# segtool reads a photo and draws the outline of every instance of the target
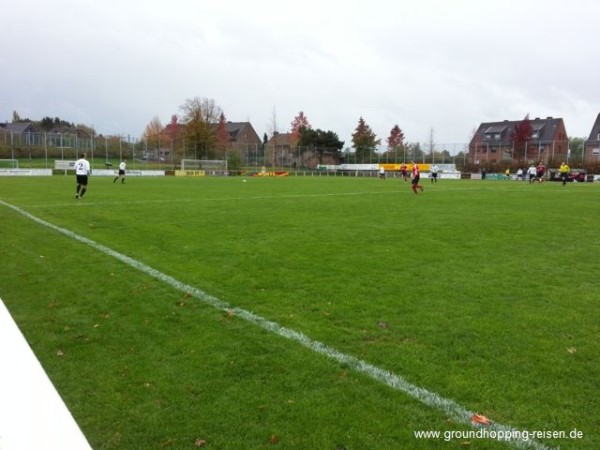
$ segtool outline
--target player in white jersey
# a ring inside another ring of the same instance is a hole
[[[77,188],[75,198],[82,198],[87,190],[88,180],[88,176],[91,174],[90,165],[86,158],[86,154],[82,153],[79,158],[75,163],[75,169],[77,184]]]
[[[121,183],[124,183],[125,181],[126,164],[126,160],[124,159],[119,165],[118,174],[113,181],[114,184],[120,177],[121,179]]]

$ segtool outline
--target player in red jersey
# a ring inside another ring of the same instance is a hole
[[[543,161],[540,161],[540,162],[536,169],[536,181],[541,184],[544,180],[544,176],[546,169],[544,164]]]
[[[405,183],[407,182],[407,177],[408,179],[407,172],[407,165],[403,162],[400,167],[401,173]]]
[[[411,186],[414,193],[417,194],[417,189],[421,189],[421,193],[424,189],[419,183],[420,177],[420,171],[418,165],[418,164],[413,161],[412,162],[412,183],[411,181],[412,186]]]

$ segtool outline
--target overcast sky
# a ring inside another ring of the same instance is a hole
[[[436,144],[467,143],[480,122],[553,116],[564,118],[568,136],[587,137],[600,110],[600,2],[596,0],[371,0],[365,1],[207,0],[31,0],[27,2],[4,2],[0,30],[0,122],[11,121],[15,109],[21,117],[36,120],[48,116],[94,127],[98,133],[140,136],[155,115],[165,126],[186,100],[195,97],[213,99],[231,122],[250,121],[260,137],[273,131],[288,132],[295,116],[302,110],[313,127],[335,132],[348,148],[361,115],[383,143],[396,123],[402,129],[408,142],[429,142],[432,131]]]

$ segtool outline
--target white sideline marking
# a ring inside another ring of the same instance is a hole
[[[0,374],[0,450],[91,450],[91,447],[49,379],[0,298],[0,359],[2,363]]]
[[[274,322],[243,309],[231,306],[226,302],[214,297],[199,289],[181,282],[176,279],[138,261],[82,236],[43,220],[15,206],[0,200],[0,204],[10,208],[35,222],[92,247],[148,275],[165,283],[178,290],[190,295],[215,308],[224,311],[232,311],[234,315],[244,319],[266,330],[296,342],[315,352],[347,366],[376,380],[394,389],[405,393],[418,400],[422,403],[443,412],[456,421],[464,424],[471,425],[471,417],[476,413],[468,410],[453,400],[442,397],[436,393],[410,383],[402,377],[393,373],[352,356],[341,352],[318,341],[312,339],[302,333],[282,326]],[[519,449],[551,450],[552,448],[534,440],[507,440],[505,443]],[[494,422],[485,429],[507,434],[525,430]]]

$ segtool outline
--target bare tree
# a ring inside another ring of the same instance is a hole
[[[188,151],[193,152],[195,159],[211,159],[216,157],[216,149],[215,147],[217,138],[214,124],[217,123],[222,112],[220,108],[213,99],[195,97],[187,100],[180,108],[183,114],[183,121],[185,125],[184,133],[185,135],[185,145]]]

